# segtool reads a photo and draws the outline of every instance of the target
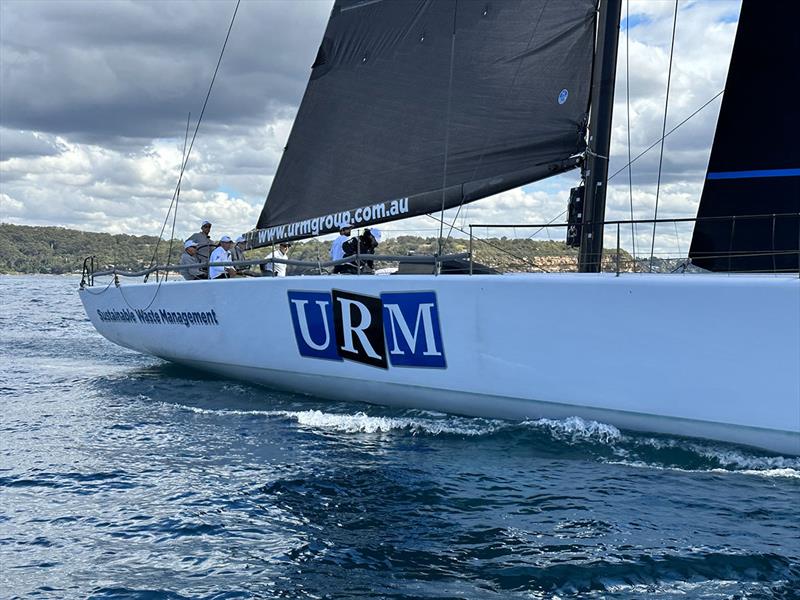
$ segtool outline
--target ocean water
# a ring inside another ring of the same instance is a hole
[[[100,337],[86,319],[76,293],[77,277],[0,277],[0,598],[470,598],[800,598],[800,460],[712,442],[630,433],[605,424],[577,419],[516,423],[324,401],[217,378],[118,348]]]

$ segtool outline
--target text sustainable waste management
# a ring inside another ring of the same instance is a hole
[[[100,310],[96,311],[101,321],[106,322],[131,323],[141,323],[153,325],[183,325],[187,327],[196,326],[215,326],[219,325],[215,310],[203,311],[169,311],[165,309],[155,310],[131,310],[126,308],[121,310],[115,309]]]

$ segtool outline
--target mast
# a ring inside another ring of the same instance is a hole
[[[582,222],[590,224],[583,227],[579,255],[579,272],[600,272],[603,246],[603,224],[605,214],[608,162],[610,144],[620,18],[621,14],[622,0],[599,0],[597,43],[592,84],[588,147],[586,165],[584,170],[585,196]]]

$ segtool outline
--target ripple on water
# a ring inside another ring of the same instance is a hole
[[[327,401],[281,393],[209,376],[121,349],[96,336],[74,295],[77,280],[68,278],[0,278],[5,307],[0,316],[3,415],[0,421],[0,585],[8,597],[107,598],[628,598],[795,598],[800,588],[799,460],[718,443],[621,431],[607,424],[575,418],[517,423]]]

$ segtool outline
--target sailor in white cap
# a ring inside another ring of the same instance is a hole
[[[210,257],[210,262],[231,262],[231,257],[230,251],[234,243],[229,236],[225,235],[220,238],[220,244],[212,253]],[[215,267],[209,267],[208,279],[220,279],[237,276],[234,267],[228,267],[219,266]]]
[[[245,261],[246,257],[244,252],[246,245],[246,238],[242,235],[236,238],[235,243],[231,250],[231,261]],[[246,266],[236,266],[235,269],[237,274],[245,276],[251,274]]]
[[[263,264],[263,276],[268,276],[285,277],[287,272],[287,265],[284,263],[273,262]],[[290,243],[286,241],[282,241],[270,254],[265,257],[267,259],[276,259],[288,260],[288,252],[290,248]]]
[[[207,220],[203,220],[201,224],[201,231],[194,234],[187,239],[196,242],[197,246],[197,255],[201,263],[208,262],[211,252],[215,245],[210,238],[210,231],[212,226],[211,222]]]
[[[192,240],[187,240],[184,244],[184,251],[180,258],[180,265],[191,265],[191,267],[180,271],[180,273],[184,279],[189,280],[206,279],[208,275],[204,274],[199,266],[200,262],[201,262],[197,254],[197,243]]]
[[[351,226],[348,220],[340,224],[340,234],[333,242],[331,247],[330,254],[332,260],[338,260],[344,258],[345,255],[342,246],[349,238],[351,234]],[[335,265],[333,272],[338,273],[344,272],[342,265]]]

